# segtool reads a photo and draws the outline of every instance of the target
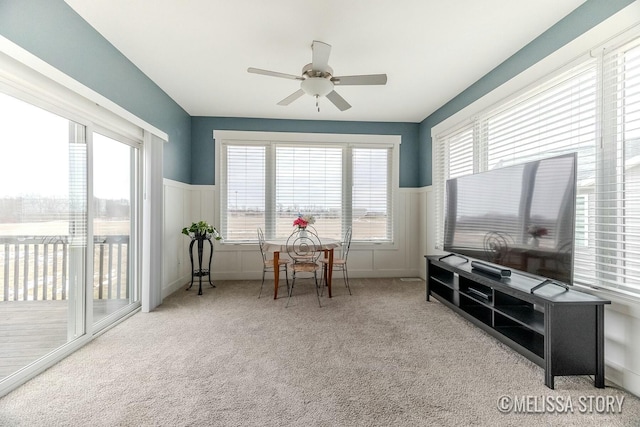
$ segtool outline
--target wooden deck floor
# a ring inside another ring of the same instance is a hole
[[[56,301],[32,301],[0,302],[0,380],[54,350],[67,342],[68,306],[68,300]],[[129,300],[100,300],[94,302],[94,311],[96,320],[107,313],[107,303],[109,312],[127,305]]]

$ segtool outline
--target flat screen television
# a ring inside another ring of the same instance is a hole
[[[575,222],[577,154],[572,153],[446,180],[444,251],[465,256],[567,284],[572,284]]]

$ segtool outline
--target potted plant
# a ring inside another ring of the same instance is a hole
[[[198,222],[193,222],[190,227],[185,227],[182,229],[182,233],[194,239],[201,238],[213,238],[216,240],[221,240],[222,238],[220,234],[216,228],[204,221],[200,221]]]

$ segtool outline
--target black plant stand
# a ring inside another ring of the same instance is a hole
[[[191,238],[192,240],[189,247],[189,252],[192,269],[192,274],[190,286],[185,290],[189,290],[193,285],[194,277],[199,277],[199,288],[198,295],[202,295],[202,276],[208,276],[208,280],[211,286],[215,288],[215,286],[212,282],[210,273],[213,254],[213,244],[210,237],[206,235],[197,234]],[[202,262],[204,245],[204,241],[208,241],[210,248],[210,256],[208,265],[208,269],[202,269]],[[193,246],[197,241],[198,259],[198,269],[195,268],[193,256]]]

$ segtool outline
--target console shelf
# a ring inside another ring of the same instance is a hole
[[[575,375],[595,375],[594,386],[604,389],[604,305],[611,302],[592,295],[572,289],[567,290],[553,285],[543,287],[531,292],[544,278],[512,272],[510,277],[495,277],[472,270],[470,262],[453,257],[441,259],[437,256],[426,256],[426,300],[433,296],[447,306],[545,369],[545,385],[554,389],[554,376]]]
[[[502,314],[511,319],[517,322],[521,325],[543,335],[544,333],[544,314],[538,311],[529,308],[525,306],[502,306],[498,308]]]

